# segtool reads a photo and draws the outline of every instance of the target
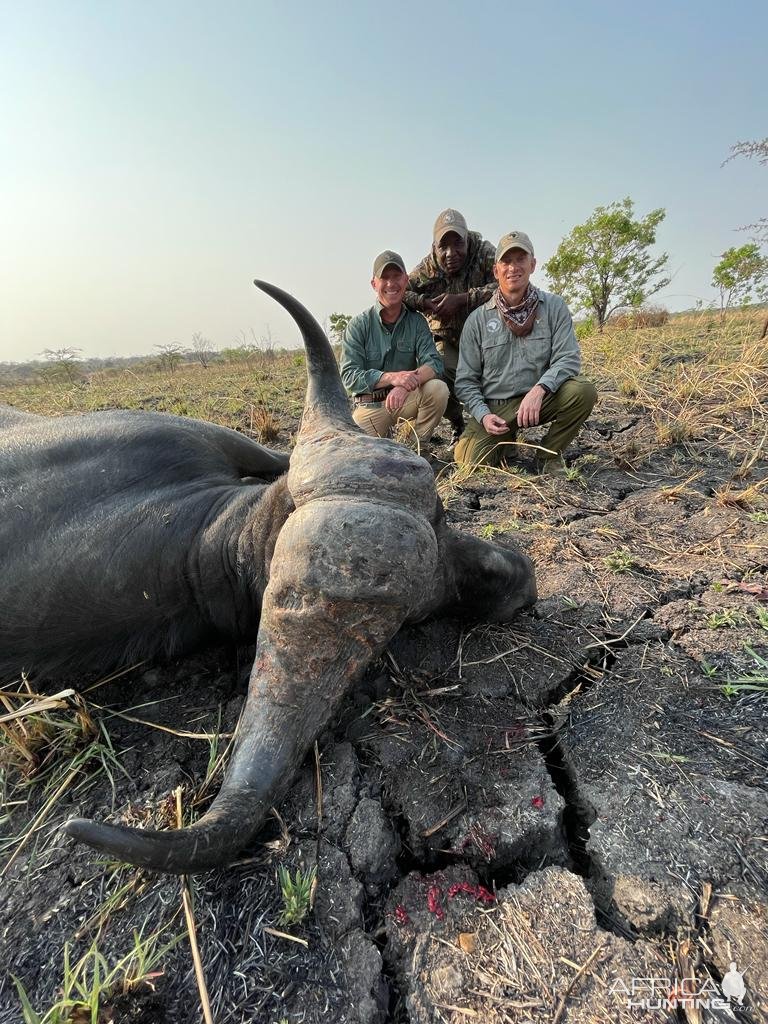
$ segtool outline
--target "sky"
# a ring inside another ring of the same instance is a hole
[[[711,272],[722,250],[749,240],[735,229],[768,214],[768,169],[743,158],[721,166],[734,142],[768,136],[768,80],[765,61],[768,7],[764,0],[622,3],[589,0],[535,4],[359,3],[111,0],[107,3],[0,1],[0,361],[30,360],[46,349],[78,348],[84,356],[150,354],[159,345],[189,346],[196,332],[218,349],[269,335],[276,346],[294,346],[299,336],[286,314],[251,284],[259,276],[295,294],[323,323],[331,312],[357,313],[372,303],[371,268],[376,253],[392,247],[413,267],[429,250],[434,217],[449,205],[494,244],[507,230],[522,229],[532,237],[540,264],[533,283],[548,286],[542,267],[565,235],[600,206],[630,195],[638,214],[665,207],[657,248],[669,252],[673,281],[656,299],[674,311],[712,300]]]

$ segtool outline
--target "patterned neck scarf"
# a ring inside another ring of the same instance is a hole
[[[522,302],[514,307],[510,305],[499,287],[495,293],[495,304],[509,330],[517,337],[525,337],[530,334],[534,326],[539,299],[538,289],[529,284]]]

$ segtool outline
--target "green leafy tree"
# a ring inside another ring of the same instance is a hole
[[[352,318],[351,315],[340,313],[331,313],[329,319],[330,333],[334,341],[340,345],[343,341],[345,332],[348,325]]]
[[[737,248],[732,247],[723,252],[720,262],[716,265],[713,271],[712,285],[719,290],[721,311],[723,315],[727,309],[733,305],[746,305],[755,299],[764,300],[768,295],[768,259],[762,256],[758,244],[753,242]]]
[[[576,226],[560,244],[555,254],[545,265],[553,290],[564,297],[575,311],[584,311],[593,315],[600,332],[611,313],[620,308],[637,307],[669,283],[670,276],[659,276],[667,264],[668,254],[654,256],[649,250],[656,240],[656,231],[666,212],[660,208],[639,219],[633,217],[634,203],[629,197],[604,207],[599,206],[584,224]]]

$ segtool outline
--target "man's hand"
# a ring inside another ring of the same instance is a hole
[[[402,388],[409,392],[417,389],[420,385],[419,375],[417,370],[409,371],[394,371],[383,373],[377,382],[376,387],[390,386]]]
[[[510,428],[503,418],[491,413],[483,417],[481,423],[486,432],[493,435],[500,435],[508,432]]]
[[[456,294],[444,293],[431,300],[432,312],[441,316],[448,317],[467,310],[467,293]]]
[[[539,425],[540,420],[540,413],[543,400],[546,392],[538,383],[524,397],[518,409],[517,416],[517,422],[520,427],[527,427]]]
[[[407,400],[409,391],[405,387],[399,386],[395,386],[387,395],[385,402],[386,409],[391,413],[396,413],[401,409]]]

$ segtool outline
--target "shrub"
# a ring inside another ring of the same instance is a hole
[[[577,339],[580,341],[592,335],[596,329],[596,324],[594,316],[589,316],[582,320],[575,323],[574,326]]]
[[[662,306],[650,305],[645,305],[637,308],[619,313],[611,317],[608,322],[611,327],[622,330],[634,330],[660,327],[667,323],[670,316],[669,311]]]

